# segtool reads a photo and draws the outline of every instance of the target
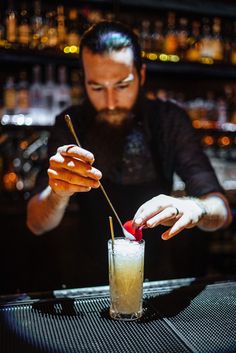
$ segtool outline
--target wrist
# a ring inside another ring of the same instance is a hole
[[[194,202],[198,207],[201,211],[201,215],[199,216],[198,223],[203,220],[207,215],[208,217],[209,212],[208,208],[206,204],[203,200],[193,197],[189,196],[191,197],[184,197],[184,199],[190,200]]]
[[[64,208],[68,205],[70,197],[71,196],[66,195],[62,195],[57,193],[49,186],[51,190],[50,191],[50,197],[53,203],[53,204],[57,204],[57,207],[60,208]]]

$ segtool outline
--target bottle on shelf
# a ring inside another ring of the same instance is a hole
[[[213,17],[212,34],[212,39],[211,43],[212,47],[212,57],[215,62],[222,62],[223,60],[223,44],[222,37],[221,24],[221,20],[219,17],[215,17],[214,19]]]
[[[67,39],[66,39],[68,47],[69,46],[74,46],[79,47],[80,39],[79,30],[78,11],[76,8],[73,8],[69,9],[67,28]]]
[[[150,30],[150,21],[145,19],[145,20],[142,21],[141,26],[140,37],[140,41],[141,49],[145,52],[150,52],[152,48],[152,38]]]
[[[13,46],[15,46],[17,41],[17,13],[15,9],[13,0],[9,0],[8,3],[8,7],[6,13],[6,38],[8,45]]]
[[[21,9],[19,18],[18,33],[18,42],[20,46],[25,47],[29,47],[29,45],[31,41],[31,29],[29,17],[28,10],[26,2],[22,2],[21,5]]]
[[[17,112],[23,114],[27,114],[29,110],[30,106],[29,89],[29,83],[27,79],[27,72],[25,71],[21,71],[19,74],[19,81],[17,87]]]
[[[15,85],[14,78],[13,76],[9,76],[6,81],[6,83],[4,87],[3,98],[3,103],[6,114],[12,114],[15,112],[16,106],[16,89]]]
[[[191,24],[191,31],[188,38],[188,44],[185,56],[187,61],[194,62],[198,62],[200,59],[200,29],[201,25],[200,21],[196,20],[193,20]]]
[[[188,19],[185,17],[180,17],[179,22],[179,28],[177,33],[178,43],[178,54],[181,60],[185,60],[188,46],[189,31],[188,30]]]
[[[34,49],[42,49],[41,44],[41,40],[43,33],[43,19],[41,11],[41,1],[39,0],[35,0],[34,3],[34,13],[31,20],[31,29],[32,33],[30,46]]]
[[[55,108],[55,97],[56,85],[54,79],[54,69],[52,65],[50,63],[46,68],[46,82],[44,86],[43,92],[44,96],[44,106],[47,112],[52,115]]]
[[[64,6],[60,5],[58,6],[57,7],[57,23],[58,41],[58,46],[62,51],[65,45],[66,39],[66,34],[65,19],[64,10]]]
[[[58,68],[58,84],[56,88],[55,99],[56,114],[60,113],[61,111],[70,105],[71,105],[71,101],[70,88],[67,82],[67,71],[65,66],[63,65]]]
[[[231,107],[230,118],[230,122],[234,124],[236,124],[236,89],[234,86],[234,89],[232,101]],[[235,150],[236,148],[236,136],[235,138]]]
[[[162,53],[163,53],[164,38],[163,29],[163,21],[160,19],[159,19],[155,21],[154,26],[154,30],[152,34],[152,51],[153,51],[158,55],[160,55]]]
[[[231,41],[231,53],[230,57],[231,59],[231,63],[234,65],[236,65],[236,21],[234,21],[233,24],[232,36]]]
[[[58,43],[58,30],[57,26],[56,15],[55,11],[49,11],[46,13],[46,17],[45,22],[43,27],[43,31],[44,33],[41,40],[41,43],[44,48],[50,48],[57,47]]]
[[[79,71],[77,70],[72,70],[71,75],[71,88],[70,93],[72,106],[73,105],[81,104],[80,103],[83,97],[83,89],[81,85],[80,80]]]
[[[229,20],[225,20],[223,24],[222,40],[223,44],[223,62],[226,64],[231,63],[231,46],[232,42],[231,38],[232,26],[232,22]]]
[[[3,24],[4,19],[3,18],[2,8],[0,6],[0,48],[4,47],[5,45],[5,28]]]
[[[43,108],[43,86],[41,82],[41,68],[39,65],[35,65],[33,68],[33,81],[30,87],[29,93],[30,95],[30,107],[33,108]]]
[[[204,63],[205,64],[212,64],[213,62],[214,51],[213,42],[213,38],[211,32],[210,19],[208,18],[203,18],[202,23],[202,33],[200,43],[201,43],[200,50],[200,62]]]
[[[168,12],[167,17],[167,27],[165,35],[164,44],[164,50],[166,54],[172,55],[176,55],[178,51],[178,40],[176,28],[176,16],[175,12]]]

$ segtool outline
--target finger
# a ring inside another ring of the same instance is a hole
[[[175,207],[168,207],[153,217],[149,219],[148,220],[146,223],[147,227],[152,228],[158,225],[159,224],[163,224],[163,223],[176,218],[176,216],[177,212]]]
[[[75,193],[76,192],[87,192],[91,190],[91,187],[80,186],[72,184],[69,184],[64,181],[57,180],[55,179],[51,179],[53,180],[49,180],[49,184],[54,191],[55,192],[58,194],[64,195],[68,195],[69,196]]]
[[[57,153],[57,154],[51,157],[50,160],[50,168],[52,169],[56,169],[63,168],[74,173],[76,173],[82,176],[87,176],[97,180],[101,179],[102,175],[102,173],[97,169],[93,167],[88,163],[78,159],[72,157],[62,156],[61,154]]]
[[[83,160],[91,164],[94,162],[94,156],[91,152],[86,150],[81,147],[74,145],[66,145],[59,147],[56,151],[64,156],[68,156],[78,158]]]
[[[84,177],[61,168],[57,170],[58,169],[53,169],[49,168],[48,171],[48,175],[50,179],[54,179],[62,181],[65,181],[66,183],[85,187],[98,188],[100,185],[99,181],[92,179],[88,177]]]
[[[183,215],[172,227],[162,234],[162,236],[161,236],[163,240],[167,240],[173,237],[179,233],[186,228],[191,226],[192,225],[192,221],[190,217],[187,215]]]
[[[134,226],[139,227],[142,225],[143,225],[151,218],[155,216],[155,215],[163,210],[163,207],[162,207],[151,200],[147,202],[142,206],[141,206],[134,217]]]

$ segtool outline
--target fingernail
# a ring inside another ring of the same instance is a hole
[[[135,221],[135,222],[137,225],[141,225],[143,221],[143,219],[141,218],[137,218]]]
[[[147,227],[149,228],[153,228],[155,224],[151,222],[146,222]]]
[[[169,239],[169,235],[164,233],[164,234],[161,235],[162,240],[168,240]]]

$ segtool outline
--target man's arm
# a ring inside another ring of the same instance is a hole
[[[63,217],[70,198],[69,196],[60,196],[54,192],[50,186],[49,186],[40,193],[33,196],[29,201],[27,208],[27,225],[30,230],[36,235],[40,235],[47,231],[49,231],[56,227],[61,221]]]
[[[32,197],[29,201],[27,209],[27,225],[32,232],[39,235],[56,227],[61,222],[70,198],[75,192],[86,192],[91,190],[91,188],[98,188],[100,185],[99,180],[102,176],[101,172],[92,166],[94,159],[93,154],[83,148],[73,145],[65,145],[58,148],[57,153],[51,157],[48,170],[49,184],[47,188],[42,192]]]
[[[214,231],[221,228],[227,227],[231,223],[232,219],[232,214],[227,200],[222,193],[212,193],[202,198],[197,202],[199,206],[203,208],[203,216],[199,221],[197,225],[200,229],[207,231]]]
[[[170,228],[162,234],[162,239],[167,240],[179,233],[184,229],[196,226],[207,231],[213,231],[225,227],[230,224],[232,217],[228,203],[224,196],[220,192],[215,194],[208,194],[201,198],[186,197],[182,198],[177,198],[161,194],[148,201],[139,208],[134,217],[134,226],[138,227],[142,226],[152,228],[160,225],[169,226]]]

